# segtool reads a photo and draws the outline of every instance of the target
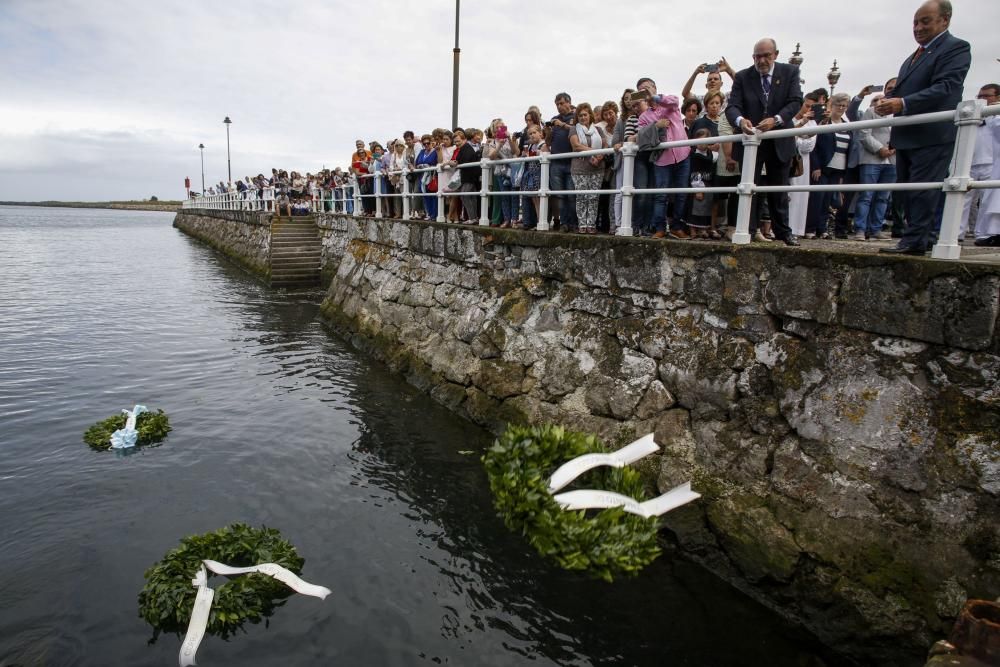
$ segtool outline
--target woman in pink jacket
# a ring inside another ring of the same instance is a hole
[[[658,143],[684,140],[688,139],[680,108],[680,99],[672,95],[657,95],[655,82],[648,78],[639,79],[637,88],[650,94],[650,107],[639,118],[639,147],[641,151],[654,141]],[[675,147],[652,152],[649,157],[653,165],[653,188],[690,188],[690,147]],[[669,204],[671,205],[670,212],[669,235],[680,240],[691,238],[683,218],[685,210],[687,194],[654,194],[652,223],[655,229],[654,237],[664,238]]]

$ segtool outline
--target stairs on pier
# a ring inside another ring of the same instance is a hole
[[[315,215],[307,216],[284,217],[274,216],[271,222],[270,259],[270,285],[274,287],[305,287],[320,285],[322,243],[318,231]]]

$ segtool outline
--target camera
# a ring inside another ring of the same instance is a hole
[[[716,73],[719,71],[719,67],[718,63],[712,64],[705,63],[703,66],[706,73]]]
[[[817,104],[812,105],[813,120],[819,123],[824,117],[826,108],[824,104]]]

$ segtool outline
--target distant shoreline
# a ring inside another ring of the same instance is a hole
[[[98,202],[80,202],[50,201],[32,202],[0,201],[0,205],[45,207],[62,208],[84,208],[107,209],[152,211],[175,212],[180,209],[181,201],[166,201],[120,201]]]

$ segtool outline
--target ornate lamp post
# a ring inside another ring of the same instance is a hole
[[[803,60],[802,54],[800,50],[800,43],[796,43],[796,48],[792,55],[789,59],[789,63],[796,66],[801,66]]]
[[[200,142],[199,147],[201,154],[201,183],[202,181],[201,195],[204,196],[205,194],[205,188],[204,165],[204,144]]]
[[[796,43],[796,48],[792,55],[788,61],[791,64],[801,68],[804,59],[800,50],[800,43]],[[804,85],[805,81],[804,79],[800,77],[800,85]]]
[[[834,93],[835,87],[841,75],[837,65],[837,61],[836,58],[833,62],[833,66],[827,75],[827,80],[830,86],[830,96],[832,97]]]
[[[232,184],[231,171],[230,146],[229,127],[232,122],[227,115],[223,121],[226,126],[227,140],[227,159],[228,179],[228,183]]]

